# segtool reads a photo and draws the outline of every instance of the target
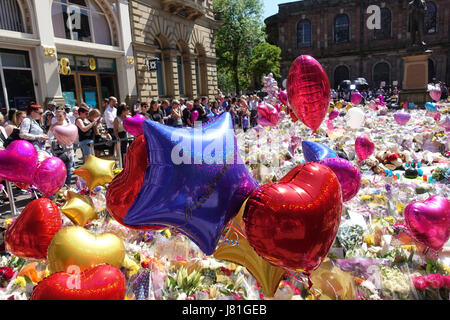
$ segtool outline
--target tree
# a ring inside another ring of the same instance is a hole
[[[249,67],[249,70],[252,76],[255,87],[258,88],[262,86],[261,81],[262,77],[272,72],[275,78],[281,78],[280,70],[281,50],[279,47],[272,45],[265,41],[255,46],[253,49],[252,55]]]
[[[217,64],[219,73],[224,73],[220,77],[224,86],[229,77],[224,74],[231,74],[231,79],[236,93],[239,94],[242,88],[250,83],[249,74],[249,65],[252,53],[252,48],[264,40],[263,25],[262,19],[263,5],[261,0],[214,0],[213,4],[215,13],[219,14],[223,23],[216,33],[216,51],[218,58]]]

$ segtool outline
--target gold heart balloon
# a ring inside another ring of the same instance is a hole
[[[82,178],[86,183],[89,189],[92,190],[98,186],[102,186],[106,184],[111,182],[114,178],[113,168],[115,164],[115,161],[109,160],[104,160],[96,157],[90,154],[89,156],[85,164],[84,164],[79,168],[73,171],[74,174]]]
[[[61,210],[73,223],[80,226],[84,226],[87,222],[93,219],[97,218],[97,215],[93,201],[90,197],[81,195],[76,193],[72,191],[67,191],[67,200]]]
[[[353,277],[349,274],[334,266],[330,259],[326,259],[319,267],[319,268],[311,272],[311,280],[313,284],[312,289],[317,289],[314,291],[319,293],[318,299],[323,300],[355,300],[355,286]]]
[[[231,221],[230,228],[214,253],[215,258],[232,262],[244,266],[251,273],[261,286],[266,296],[273,297],[278,288],[280,282],[285,273],[285,271],[281,268],[273,266],[260,257],[246,239],[246,235],[244,229],[244,224],[242,218],[247,199],[243,204],[237,216]]]
[[[84,270],[102,263],[107,263],[120,269],[124,261],[125,253],[124,244],[120,238],[110,233],[95,235],[82,227],[78,226],[69,226],[59,231],[52,239],[48,248],[47,255],[49,270],[51,273],[60,272],[66,272],[70,266],[74,266],[80,268],[80,272]]]

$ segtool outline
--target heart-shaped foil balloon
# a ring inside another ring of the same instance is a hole
[[[375,147],[374,143],[364,136],[361,136],[356,139],[355,144],[355,151],[359,160],[363,161],[369,157],[374,152],[375,148]]]
[[[34,174],[39,164],[37,152],[35,148],[30,142],[23,140],[15,140],[4,150],[0,150],[0,178],[13,182],[23,183],[29,185],[33,184],[33,180]]]
[[[409,113],[395,113],[394,116],[395,121],[400,125],[404,125],[410,120],[411,116]]]
[[[31,296],[31,300],[124,300],[126,292],[126,280],[119,268],[105,264],[101,264],[86,270],[78,274],[77,273],[59,272],[49,276],[40,282],[34,289]]]
[[[277,183],[270,183],[260,187],[254,191],[249,198],[244,213],[245,230],[249,242],[259,255],[273,265],[296,271],[310,271],[316,269],[326,256],[336,236],[341,218],[342,204],[342,196],[340,184],[336,176],[330,168],[318,163],[306,163],[296,167]]]
[[[45,259],[47,255],[47,249],[53,237],[62,227],[62,222],[58,207],[54,202],[46,198],[40,198],[32,201],[26,206],[16,220],[7,230],[5,234],[5,243],[8,251],[19,257],[38,259]]]
[[[422,202],[420,201],[414,202],[407,205],[404,211],[405,222],[411,234],[415,240],[437,251],[439,251],[448,240],[450,236],[450,201],[444,197],[439,195],[435,195]]]
[[[271,105],[263,102],[258,105],[257,110],[259,114],[258,121],[259,124],[263,126],[275,126],[278,122],[279,117],[277,109]]]
[[[76,226],[69,226],[57,232],[49,244],[47,255],[49,269],[51,273],[60,272],[66,272],[71,265],[83,270],[90,268],[98,264],[107,263],[116,267],[121,268],[125,255],[125,248],[122,240],[113,234],[109,233],[94,235],[82,227]]]
[[[131,117],[127,117],[127,118],[123,120],[123,126],[126,131],[132,135],[136,137],[142,134],[143,132],[142,123],[147,120],[146,119],[144,115],[140,114],[136,114],[135,116]]]
[[[53,129],[53,134],[58,142],[60,144],[68,146],[72,145],[77,139],[78,137],[78,129],[76,125],[72,124],[67,124],[69,125],[56,125]]]

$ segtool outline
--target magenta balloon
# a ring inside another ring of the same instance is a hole
[[[278,102],[275,106],[275,109],[279,112],[281,112],[281,106]]]
[[[404,125],[410,120],[411,116],[409,113],[397,113],[393,115],[396,122],[400,125]]]
[[[438,90],[434,89],[430,91],[430,95],[431,97],[434,101],[439,102],[441,98],[442,93],[441,89]]]
[[[339,113],[339,111],[335,109],[329,114],[329,120],[333,120],[338,117]]]
[[[35,173],[34,178],[34,184],[37,188],[46,198],[51,196],[61,189],[65,182],[67,173],[66,168],[64,162],[60,159],[56,157],[51,157],[46,159],[40,164]]]
[[[306,126],[315,131],[319,128],[327,113],[331,95],[329,79],[325,71],[319,62],[309,55],[301,55],[293,63],[290,69],[287,81],[287,90],[289,103],[293,109],[295,114]]]
[[[123,121],[123,126],[126,131],[132,135],[136,137],[142,134],[143,132],[142,125],[143,123],[146,119],[144,115],[140,114],[137,114],[133,117],[128,117],[124,120]]]
[[[362,95],[358,91],[354,91],[356,92],[353,92],[351,96],[351,100],[352,104],[356,105],[360,104],[360,103],[362,99]]]
[[[276,108],[270,105],[263,102],[258,105],[257,110],[259,115],[258,119],[258,123],[263,126],[276,126],[278,122],[279,116],[279,114]]]
[[[439,251],[448,240],[450,236],[450,201],[444,197],[439,195],[435,195],[422,202],[419,201],[408,204],[404,211],[405,222],[414,239],[423,244],[437,251]]]
[[[280,91],[278,94],[278,99],[283,105],[287,105],[288,96],[286,91]]]
[[[38,155],[36,149],[30,142],[23,140],[15,140],[4,150],[0,150],[0,177],[12,182],[31,184],[33,183],[33,177],[38,165]]]
[[[318,162],[329,167],[336,175],[341,186],[343,199],[344,202],[348,201],[358,194],[361,184],[361,173],[359,169],[354,166],[351,162],[345,159],[341,158],[328,158]]]
[[[361,136],[356,139],[355,144],[355,151],[359,160],[363,161],[369,157],[374,151],[375,147],[374,143],[370,141],[370,140],[363,136]]]
[[[194,110],[191,114],[191,122],[195,122],[198,118],[199,116],[199,112],[196,110]]]
[[[78,137],[78,129],[76,125],[72,124],[67,124],[69,125],[56,125],[52,130],[55,137],[58,142],[59,143],[63,145],[69,146],[73,144],[76,140]]]

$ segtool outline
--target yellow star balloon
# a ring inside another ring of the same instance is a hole
[[[102,186],[110,182],[114,179],[114,175],[113,168],[115,164],[115,161],[109,160],[104,160],[96,157],[90,154],[89,156],[85,164],[84,164],[79,168],[73,171],[75,175],[79,176],[85,180],[88,187],[91,190],[98,186]]]
[[[282,268],[273,266],[267,262],[260,256],[256,252],[246,239],[246,235],[244,229],[244,224],[242,219],[247,199],[242,206],[237,216],[231,221],[229,230],[220,243],[214,254],[215,258],[232,262],[244,266],[253,276],[261,286],[266,296],[273,297],[285,272]]]
[[[87,222],[93,219],[97,218],[97,215],[93,201],[90,197],[81,195],[76,193],[72,191],[67,191],[67,200],[61,210],[73,223],[80,226],[84,226]]]

